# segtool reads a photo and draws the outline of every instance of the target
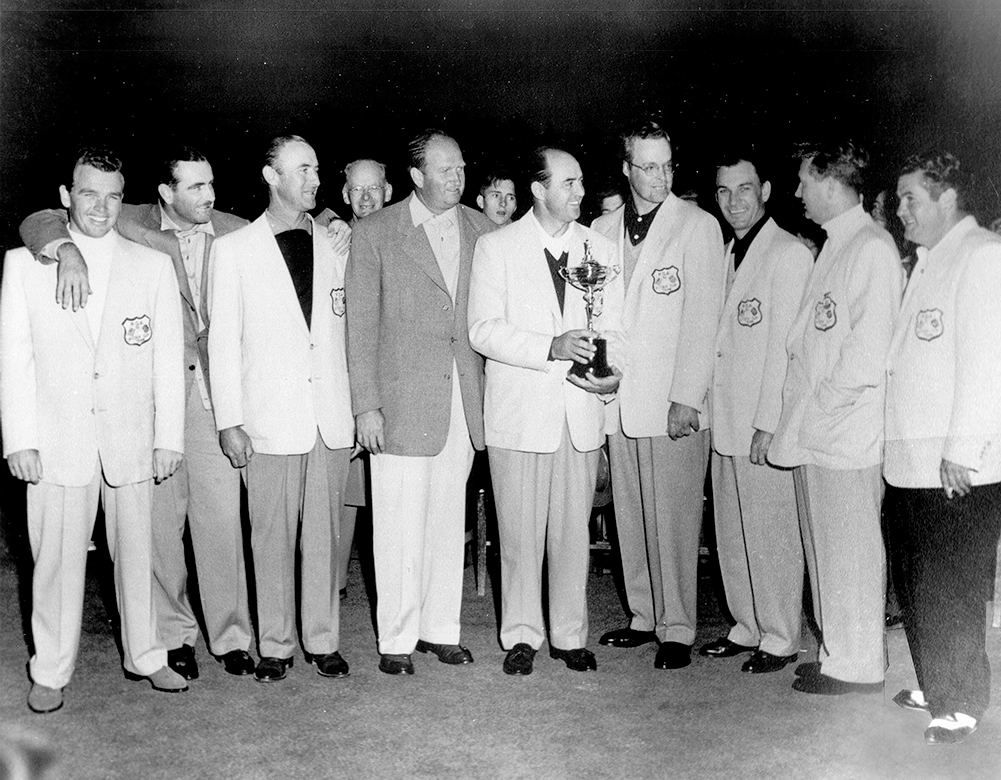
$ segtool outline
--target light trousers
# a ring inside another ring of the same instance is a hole
[[[75,667],[81,631],[87,551],[100,501],[104,508],[108,548],[113,561],[116,598],[120,619],[124,670],[146,677],[166,665],[166,649],[158,642],[151,569],[150,499],[152,480],[113,488],[105,482],[98,462],[91,483],[82,487],[67,487],[44,482],[27,486],[27,511],[29,540],[34,561],[31,622],[35,651],[28,664],[32,681],[58,690],[68,685]]]

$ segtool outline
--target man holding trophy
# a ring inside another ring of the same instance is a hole
[[[496,503],[502,560],[501,644],[508,652],[503,668],[508,675],[530,675],[534,657],[546,636],[542,608],[542,560],[548,552],[550,655],[577,672],[597,669],[594,656],[586,647],[588,624],[585,590],[589,552],[588,521],[594,493],[600,447],[605,439],[604,399],[616,390],[621,376],[615,365],[624,289],[613,265],[614,244],[577,222],[584,193],[580,165],[571,154],[545,146],[531,156],[532,210],[516,222],[479,238],[474,253],[469,302],[470,343],[486,358],[485,430]],[[609,366],[590,362],[604,348],[598,334],[610,337]]]

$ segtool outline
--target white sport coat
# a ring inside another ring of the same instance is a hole
[[[566,378],[573,362],[547,360],[553,338],[568,330],[587,328],[583,293],[567,283],[562,315],[534,216],[530,212],[516,222],[480,237],[474,250],[468,312],[470,344],[485,357],[486,384],[484,406],[485,437],[487,446],[537,453],[553,453],[560,445],[565,424],[569,429],[573,447],[582,452],[595,450],[604,443],[604,400],[571,384]],[[590,229],[574,222],[569,228],[572,233],[568,247],[568,266],[578,265],[584,254],[584,240],[589,241],[593,257],[604,265],[615,264],[614,245]],[[620,276],[604,289],[602,312],[595,322],[595,330],[615,337],[621,326],[623,286]]]
[[[802,242],[768,218],[755,237],[736,273],[724,306],[716,336],[712,385],[710,393],[710,418],[712,446],[720,455],[748,457],[754,429],[775,433],[781,413],[782,391],[788,361],[784,344],[796,314],[813,264],[812,255]],[[732,267],[732,241],[726,251],[726,268]]]
[[[345,303],[343,278],[346,256],[334,254],[322,229],[313,230],[313,289],[311,327],[307,326],[288,268],[264,214],[253,223],[214,241],[211,273],[209,345],[212,401],[218,431],[241,425],[252,440],[255,451],[271,454],[302,454],[312,450],[318,429],[327,448],[351,447],[354,437],[345,351]]]
[[[943,458],[971,469],[973,485],[1001,483],[1001,321],[1001,238],[977,225],[973,217],[965,217],[930,251],[919,249],[919,257],[906,290],[887,359],[886,430],[884,475],[891,485],[909,488],[941,488],[939,468]]]
[[[713,343],[724,297],[725,275],[724,245],[719,224],[713,216],[671,193],[661,206],[645,238],[625,296],[623,378],[616,398],[622,431],[629,437],[667,436],[667,414],[672,401],[700,410],[700,428],[707,428],[706,399],[712,371]],[[624,248],[624,207],[595,220],[593,228],[615,243],[617,263],[621,267]]]
[[[184,421],[183,327],[177,282],[170,257],[112,234],[115,245],[100,331],[95,343],[85,310],[62,309],[54,300],[57,266],[38,263],[26,248],[7,252],[0,296],[0,413],[4,456],[26,449],[38,449],[44,482],[69,487],[85,486],[90,482],[99,461],[107,482],[114,487],[153,479],[153,449],[166,449],[183,453]]]
[[[829,236],[812,271],[798,313],[786,340],[789,360],[783,391],[782,415],[768,454],[769,462],[781,466],[815,465],[830,469],[853,470],[876,466],[882,462],[883,418],[885,395],[885,361],[901,296],[902,276],[900,261],[893,239],[858,205],[823,225]]]

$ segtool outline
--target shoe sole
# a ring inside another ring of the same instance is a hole
[[[35,707],[28,703],[28,709],[37,714],[49,714],[57,711],[63,708],[64,702],[60,700],[59,704],[54,707],[45,709],[40,709]]]

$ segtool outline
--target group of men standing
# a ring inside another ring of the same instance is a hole
[[[913,157],[899,178],[900,216],[920,258],[900,308],[904,276],[894,242],[861,208],[865,155],[850,143],[803,151],[796,194],[828,237],[818,259],[766,214],[772,185],[753,151],[735,151],[717,165],[715,197],[734,238],[726,244],[717,218],[673,193],[673,149],[664,128],[647,121],[622,133],[621,166],[630,188],[622,206],[582,226],[583,172],[571,153],[542,146],[527,160],[531,207],[514,223],[514,181],[501,171],[487,177],[476,200],[484,215],[464,206],[465,162],[458,142],[439,129],[419,133],[408,147],[412,194],[393,205],[383,164],[367,159],[348,164],[342,195],[353,212],[351,231],[330,212],[311,218],[320,181],[315,150],[301,136],[279,136],[269,144],[262,169],[270,204],[253,224],[214,210],[212,166],[189,147],[168,156],[153,206],[123,207],[121,163],[100,149],[81,154],[60,194],[67,211],[35,214],[22,226],[26,246],[6,258],[0,338],[4,454],[14,475],[29,482],[29,526],[35,559],[31,709],[58,710],[76,658],[86,545],[101,492],[112,542],[127,672],[148,678],[157,690],[179,691],[199,675],[194,653],[197,626],[188,596],[181,534],[190,527],[209,648],[230,673],[277,682],[292,664],[298,613],[305,656],[323,677],[344,678],[350,670],[339,651],[339,604],[350,537],[349,482],[364,483],[359,452],[368,452],[381,671],[412,675],[414,650],[456,666],[474,661],[459,639],[466,485],[475,450],[488,449],[501,548],[501,641],[508,675],[528,675],[548,632],[550,656],[583,673],[598,666],[587,644],[588,523],[601,448],[607,440],[630,624],[602,635],[599,643],[624,649],[657,642],[657,669],[685,668],[696,636],[697,561],[706,469],[711,466],[720,565],[734,628],[698,651],[716,659],[746,654],[745,673],[774,673],[798,659],[804,563],[822,636],[817,661],[798,665],[793,689],[818,695],[882,691],[884,556],[879,522],[885,479],[894,498],[890,545],[919,686],[895,697],[900,706],[931,710],[928,742],[958,741],[973,731],[987,704],[989,669],[984,651],[983,606],[1001,525],[1000,413],[989,400],[1001,385],[1001,326],[991,307],[1001,243],[966,214],[963,170],[951,155]],[[241,476],[248,492],[260,661],[254,662],[239,510]],[[586,262],[605,268],[607,281],[590,313],[567,271]],[[593,369],[597,337],[605,339],[611,371]],[[548,622],[543,618],[543,558],[548,560]]]

